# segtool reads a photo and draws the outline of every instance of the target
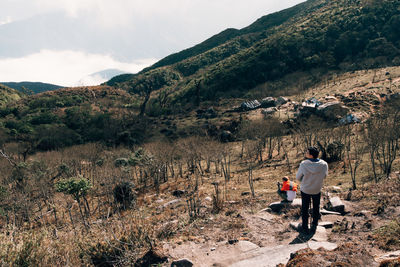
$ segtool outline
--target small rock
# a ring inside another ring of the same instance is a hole
[[[228,210],[230,211],[225,212],[225,216],[230,216],[236,212],[232,210]]]
[[[186,259],[179,259],[181,260],[174,261],[171,263],[171,267],[192,267],[193,265],[193,264],[190,260]]]
[[[175,199],[175,200],[170,201],[164,204],[163,207],[165,208],[169,207],[173,208],[174,206],[181,202],[179,199]]]
[[[209,249],[212,251],[215,251],[216,249],[217,248],[213,247]]]
[[[341,213],[332,211],[329,211],[325,209],[321,209],[320,212],[322,215],[342,215]]]
[[[229,241],[228,239],[228,244],[230,244],[231,245],[236,243],[239,242],[237,239],[230,239]]]
[[[342,191],[341,187],[337,186],[332,186],[331,189],[332,192],[335,193],[340,193]]]
[[[208,202],[212,202],[212,198],[210,197],[205,197],[204,200]]]
[[[330,102],[337,101],[337,98],[334,96],[327,96],[323,99],[326,99],[324,100]]]

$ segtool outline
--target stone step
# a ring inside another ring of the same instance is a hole
[[[315,250],[322,247],[328,250],[332,250],[338,247],[336,244],[328,242],[322,242],[310,241],[306,243],[285,245],[281,245],[274,247],[266,248],[260,248],[257,252],[258,255],[254,255],[246,259],[241,260],[226,266],[235,267],[249,267],[247,266],[268,267],[275,266],[279,264],[285,264],[289,261],[291,253],[293,253],[301,249],[310,248]]]

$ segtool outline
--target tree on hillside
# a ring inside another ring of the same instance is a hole
[[[172,70],[164,69],[157,69],[136,77],[129,82],[130,86],[129,91],[130,93],[138,95],[143,100],[140,106],[140,111],[139,116],[143,116],[145,114],[146,108],[151,96],[152,92],[153,92],[167,86],[171,85],[180,79],[179,75]]]
[[[263,154],[266,149],[267,151],[267,157],[269,160],[272,159],[273,153],[275,149],[279,149],[281,145],[283,131],[283,127],[278,119],[274,118],[269,118],[264,120],[250,121],[244,121],[240,126],[239,132],[239,136],[242,141],[242,156],[243,154],[246,142],[252,141],[256,141],[252,146],[255,151],[256,158],[259,162],[263,162]]]
[[[86,216],[90,214],[90,210],[88,202],[86,197],[91,186],[90,181],[85,178],[81,176],[74,177],[67,179],[60,180],[56,184],[56,190],[65,194],[70,195],[77,201],[80,213],[84,224],[87,228],[88,225],[85,219],[85,216],[82,210],[82,206],[84,207]]]
[[[362,157],[365,150],[365,146],[361,137],[362,136],[358,133],[363,131],[363,128],[357,130],[357,127],[352,127],[350,124],[346,126],[345,137],[344,144],[345,142],[345,150],[346,158],[350,172],[352,183],[352,189],[355,190],[357,189],[356,179],[357,173],[358,168],[362,162]]]
[[[369,147],[371,163],[374,170],[375,180],[377,181],[375,170],[375,160],[378,160],[380,169],[384,175],[388,178],[392,170],[393,161],[396,159],[399,148],[400,130],[400,111],[396,105],[389,105],[384,107],[381,111],[375,114],[367,123],[367,129],[368,131],[366,136]]]

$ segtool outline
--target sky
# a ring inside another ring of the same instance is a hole
[[[305,0],[135,0],[0,0],[0,81],[36,81],[52,83],[65,86],[92,85],[103,82],[100,77],[88,76],[94,73],[108,69],[118,69],[125,72],[135,73],[168,55],[193,46],[228,28],[244,28],[262,16],[296,5]]]

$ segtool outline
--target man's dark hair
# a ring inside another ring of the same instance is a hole
[[[318,158],[319,152],[319,150],[315,147],[309,147],[308,150],[309,154],[315,159]]]

